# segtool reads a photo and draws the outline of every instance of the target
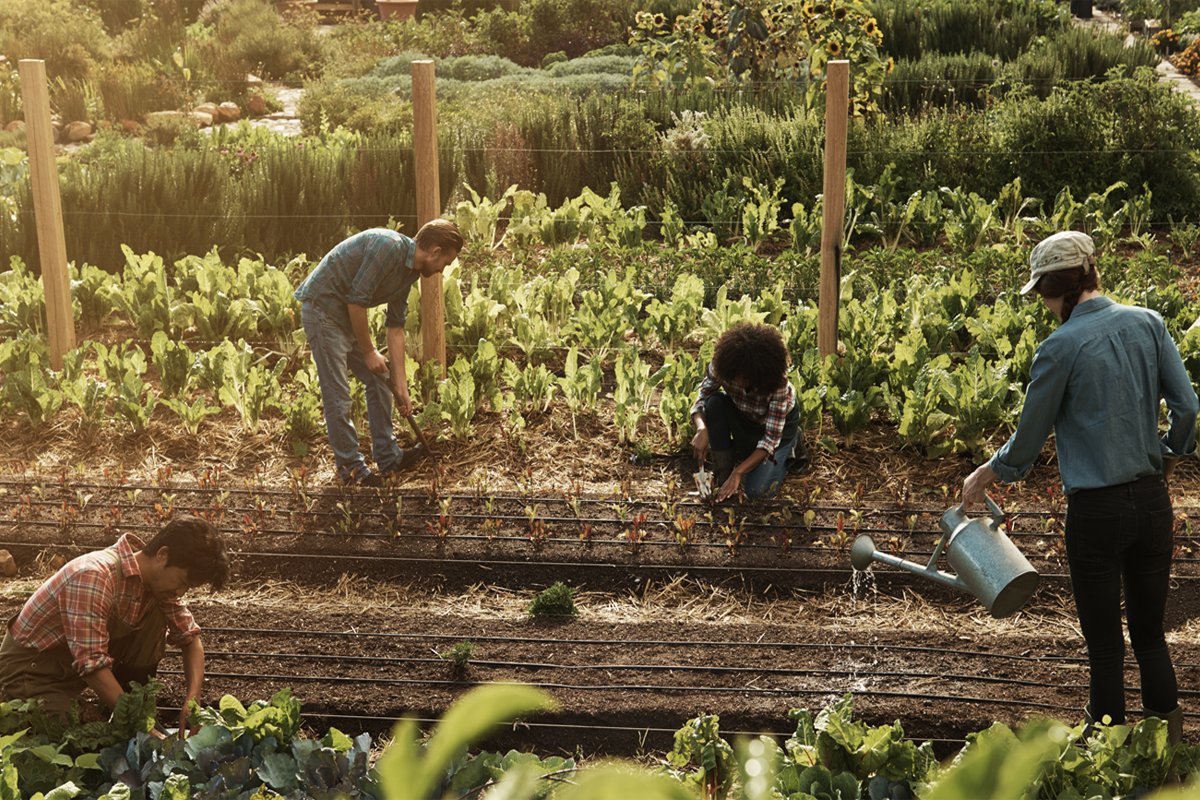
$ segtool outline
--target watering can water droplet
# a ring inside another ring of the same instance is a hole
[[[1038,585],[1039,575],[1003,531],[1004,513],[990,497],[986,497],[990,518],[968,518],[961,505],[948,509],[938,521],[943,534],[926,566],[878,551],[868,535],[857,536],[851,548],[851,561],[856,569],[865,570],[874,560],[897,567],[934,581],[972,594],[983,604],[994,618],[1007,617],[1019,610],[1031,597]],[[954,573],[940,571],[936,563],[943,552]]]

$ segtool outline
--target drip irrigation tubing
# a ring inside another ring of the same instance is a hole
[[[552,682],[523,682],[528,686],[548,690],[715,694],[730,694],[764,696],[786,695],[827,696],[840,690],[828,689],[658,685],[642,684],[571,684]],[[289,684],[295,683],[365,684],[375,686],[413,686],[463,688],[488,685],[512,685],[506,682],[466,681],[441,679],[375,678],[348,676],[333,676],[214,672],[206,671],[206,677],[233,680],[277,681]],[[925,700],[992,705],[1017,705],[1045,710],[1059,711],[1066,710],[1063,706],[1019,699],[925,694],[915,695],[911,692],[855,688],[855,696],[892,697],[911,700],[917,697]],[[183,670],[159,670],[159,674],[183,675]]]
[[[374,638],[423,641],[428,640],[486,642],[505,644],[526,644],[594,646],[681,647],[806,650],[826,651],[835,650],[859,650],[907,652],[1040,663],[1049,662],[1087,663],[1086,657],[1068,656],[1029,656],[1020,654],[965,650],[930,646],[853,643],[798,643],[773,641],[729,640],[676,640],[552,638],[463,634],[337,631],[205,626],[205,631],[270,636],[356,638]],[[1179,665],[1187,667],[1200,665]]]
[[[705,673],[722,674],[748,674],[766,677],[777,676],[830,676],[856,678],[938,679],[1042,688],[1047,685],[1043,682],[1013,678],[945,673],[807,668],[763,667],[738,667],[734,666],[665,664],[657,665],[631,664],[558,664],[543,662],[514,662],[471,658],[468,663],[471,667],[512,669],[517,670],[558,670],[576,672],[604,671]],[[372,663],[387,664],[434,664],[446,667],[451,661],[440,658],[416,658],[377,656],[344,656],[325,654],[206,651],[206,656],[211,658],[302,660],[342,662],[358,664]],[[1053,684],[1060,688],[1085,689],[1086,684]],[[1193,693],[1200,695],[1200,690]]]
[[[0,476],[0,486],[33,488],[52,486],[62,490],[90,489],[123,492],[137,491],[173,494],[190,493],[241,495],[259,495],[277,497],[330,499],[341,500],[374,496],[390,500],[430,502],[430,493],[426,491],[383,490],[379,491],[333,487],[315,490],[304,488],[277,489],[259,485],[238,487],[182,486],[155,484],[71,482],[66,484],[60,474],[43,481]],[[865,515],[877,514],[896,515],[928,515],[940,518],[948,507],[886,506],[827,504],[804,504],[784,498],[755,504],[752,510],[767,513],[785,508],[795,515],[809,509],[819,512],[861,512]],[[438,499],[481,503],[489,499],[503,502],[568,504],[568,500],[561,492],[545,495],[506,493],[470,493],[440,493]],[[662,496],[621,498],[610,495],[604,497],[581,495],[577,498],[580,503],[611,505],[622,501],[632,507],[644,505],[662,506]],[[1060,511],[1013,511],[1006,514],[1008,518],[1065,516],[1065,507]],[[692,507],[709,508],[708,504],[698,500],[680,499],[675,505]],[[1200,512],[1200,506],[1177,506],[1175,513]]]
[[[536,541],[540,545],[615,547],[634,550],[644,547],[665,547],[687,552],[696,549],[727,550],[764,550],[829,554],[835,551],[830,548],[805,544],[754,542],[749,541],[731,545],[723,541],[702,541],[690,537],[685,545],[673,538],[648,538],[647,530],[670,529],[671,525],[665,521],[647,521],[643,526],[643,537],[634,544],[627,538],[590,537],[545,537]],[[527,536],[448,533],[444,535],[399,529],[391,533],[365,532],[357,528],[343,532],[254,526],[254,535],[299,538],[367,539],[385,541],[400,539],[441,544],[462,542],[473,543],[529,544],[534,540]],[[35,527],[108,529],[116,527],[156,532],[160,526],[147,523],[130,522],[106,523],[79,521],[62,521],[42,518],[30,519],[0,518],[0,524],[15,528],[22,525]],[[835,526],[788,527],[759,523],[752,526],[757,530],[788,530],[802,534],[837,531]],[[594,523],[625,526],[617,520],[540,517],[540,521],[571,526]],[[458,520],[509,520],[524,523],[526,518],[513,515],[478,515],[464,514],[454,516]],[[908,530],[880,528],[861,528],[844,535],[869,534],[905,536]],[[902,552],[905,557],[928,559],[934,551],[908,550]],[[1029,559],[1049,561],[1062,559],[1056,555],[1026,554]],[[716,529],[719,523],[697,522],[697,527],[702,530]],[[1175,557],[1177,563],[1200,562],[1198,557]],[[244,526],[217,526],[226,530],[242,531]],[[917,531],[910,535],[940,535],[927,531]],[[30,546],[54,546],[60,543],[34,543]],[[435,518],[437,514],[423,514],[417,516]]]
[[[558,723],[529,721],[522,719],[519,724],[521,728],[537,728],[590,731],[674,734],[679,728],[621,726],[592,723]],[[301,719],[314,718],[330,720],[352,720],[370,723],[396,723],[406,719],[421,725],[437,725],[442,719],[424,717],[371,715],[303,710]],[[718,732],[722,737],[739,736],[753,736],[790,737],[794,732],[794,728],[780,731],[727,729],[722,727]],[[912,741],[945,743],[950,744],[965,744],[966,739],[946,738],[923,738],[919,740],[906,737]],[[173,706],[159,706],[157,711],[177,715],[183,709]],[[511,731],[512,723],[497,723],[493,727]]]
[[[841,576],[852,574],[852,568],[829,568],[801,566],[737,565],[708,565],[652,563],[640,562],[633,564],[614,562],[504,560],[473,558],[444,558],[394,556],[371,554],[338,554],[236,551],[237,556],[274,560],[291,559],[325,561],[367,561],[400,564],[428,564],[437,566],[456,565],[484,568],[510,567],[519,568],[611,570],[629,570],[632,566],[639,570],[671,572],[738,573],[823,574]],[[26,542],[0,542],[0,548],[35,547],[73,549],[80,552],[89,552],[92,548],[80,545],[51,543],[45,544]],[[1069,574],[1042,572],[1040,577],[1048,579],[1069,579]],[[1200,575],[1173,575],[1174,580],[1200,580]],[[900,576],[911,574],[898,569],[894,574]]]
[[[364,520],[377,519],[394,531],[387,533],[363,532],[358,525],[351,531],[322,530],[253,526],[256,533],[285,536],[323,536],[391,539],[400,533],[395,527],[399,519],[435,520],[443,515],[439,510],[408,510],[393,514],[379,510],[343,511],[225,507],[217,509],[195,505],[179,504],[170,506],[169,511],[200,512],[218,511],[224,515],[244,519],[248,517],[271,520],[298,515]],[[745,518],[751,514],[736,518],[740,530],[792,531],[796,533],[837,532],[837,524],[765,521]],[[39,517],[0,516],[0,524],[18,525],[23,524],[44,527],[113,527],[119,524],[150,529],[152,524],[123,521],[107,523]],[[873,534],[906,537],[926,536],[941,537],[941,531],[924,528],[843,525],[844,535]],[[555,516],[537,514],[532,520],[566,526],[595,525],[632,526],[631,518]],[[529,524],[531,518],[527,514],[452,512],[445,515],[452,520],[514,522],[516,527]],[[506,537],[469,534],[429,534],[418,532],[405,534],[412,537],[439,540],[492,541],[523,540],[527,537]],[[1010,531],[1006,535],[1018,539],[1060,539],[1058,532]],[[675,527],[675,520],[664,517],[647,517],[638,524],[643,529]],[[713,529],[728,525],[706,515],[702,517],[687,517],[696,527]],[[164,513],[153,504],[125,504],[119,508],[134,513]],[[29,502],[28,506],[62,508],[62,501],[41,500]],[[566,539],[544,539],[543,542],[566,543],[577,541],[576,536]],[[646,540],[647,544],[678,544],[678,541]],[[229,530],[242,530],[245,525],[225,525]],[[628,540],[595,540],[594,542],[622,542],[628,544]],[[719,543],[696,543],[701,546],[726,546]],[[1200,558],[1177,558],[1176,561],[1196,561]],[[769,547],[750,543],[742,546]],[[712,506],[695,504],[708,510]]]

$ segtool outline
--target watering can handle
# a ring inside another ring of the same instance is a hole
[[[986,494],[984,496],[986,506],[991,514],[993,521],[997,527],[1001,526],[1004,522],[1006,518],[1006,514],[990,496]]]

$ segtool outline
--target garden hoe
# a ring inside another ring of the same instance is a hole
[[[404,415],[425,452],[426,457],[433,457],[433,452],[429,440],[417,423],[413,414],[409,413]],[[401,405],[399,395],[393,389],[393,400],[398,409]]]

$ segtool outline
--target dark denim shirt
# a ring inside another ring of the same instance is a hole
[[[403,327],[406,320],[409,291],[421,274],[413,268],[415,245],[411,238],[389,229],[372,228],[351,236],[334,247],[321,261],[294,293],[295,299],[316,304],[327,313],[349,325],[347,303],[368,307],[388,304],[386,327]]]
[[[1031,376],[1017,429],[989,463],[1005,483],[1021,479],[1029,472],[1050,432],[1054,430],[1060,473],[1065,493],[1116,485],[1163,472],[1164,455],[1181,456],[1195,452],[1197,414],[1200,404],[1173,340],[1158,313],[1139,307],[1119,305],[1107,297],[1097,297],[1077,305],[1069,318],[1038,347],[1031,368]],[[1168,431],[1160,437],[1159,424],[1160,399],[1165,399],[1168,411]]]

